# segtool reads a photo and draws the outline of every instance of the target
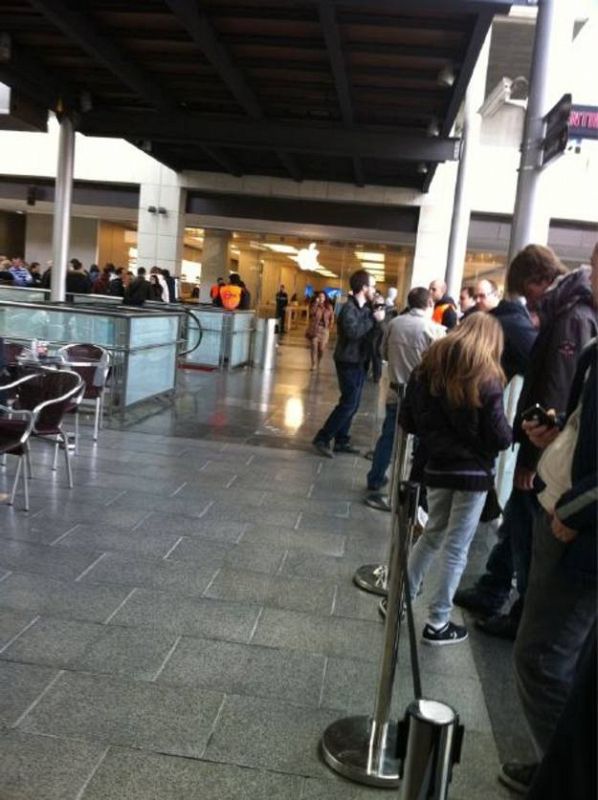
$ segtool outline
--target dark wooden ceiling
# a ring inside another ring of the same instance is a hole
[[[0,34],[7,34],[9,47],[0,58],[0,79],[47,108],[74,110],[82,133],[126,137],[174,168],[340,181],[427,189],[437,163],[458,157],[458,143],[448,137],[483,40],[495,13],[509,11],[506,0],[185,0],[3,0],[0,4]],[[453,85],[442,85],[442,72],[454,75]],[[430,136],[430,127],[437,127],[438,136]]]

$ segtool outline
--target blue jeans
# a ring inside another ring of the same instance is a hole
[[[335,362],[341,395],[337,404],[316,436],[315,440],[328,444],[333,438],[338,445],[348,444],[350,440],[350,428],[353,418],[359,407],[365,378],[365,372],[362,365],[339,362]]]
[[[449,621],[453,597],[467,562],[468,551],[478,525],[487,493],[439,488],[428,488],[428,504],[429,518],[424,532],[413,548],[408,562],[411,596],[414,600],[425,576],[434,559],[440,557],[433,584],[428,620],[429,624],[437,628],[443,626]]]
[[[373,490],[378,490],[382,485],[391,460],[396,426],[396,420],[398,404],[386,404],[386,413],[381,432],[376,444],[372,461],[372,466],[367,476],[367,481],[368,489]]]
[[[525,595],[531,559],[532,532],[535,518],[540,507],[534,493],[513,488],[504,510],[502,523],[498,531],[499,540],[493,548],[487,561],[485,574],[479,579],[476,585],[479,590],[496,600],[497,607],[502,606],[509,596],[513,574],[516,573],[517,589],[521,599]]]

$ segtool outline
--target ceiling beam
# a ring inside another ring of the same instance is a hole
[[[394,14],[408,12],[440,12],[446,14],[469,14],[487,11],[493,13],[508,13],[511,6],[515,4],[515,0],[461,0],[450,2],[450,0],[328,0],[328,4],[338,7],[357,10],[363,13],[378,13],[389,12]],[[311,5],[319,3],[319,0],[310,0]]]
[[[202,149],[206,155],[229,173],[237,177],[241,177],[243,175],[243,171],[239,164],[231,155],[221,148],[214,146],[202,145]]]
[[[336,11],[324,0],[320,0],[318,7],[319,16],[324,35],[327,50],[334,79],[339,105],[343,122],[346,127],[352,127],[354,123],[353,106],[347,68],[342,50],[340,33],[337,22]],[[355,183],[359,186],[363,186],[365,182],[363,162],[359,156],[353,156],[352,160]]]
[[[226,46],[221,42],[208,15],[199,8],[196,0],[165,0],[168,6],[187,32],[190,37],[198,46],[246,114],[254,120],[264,119],[264,114],[258,99],[242,71],[234,61]],[[295,160],[286,152],[277,149],[276,156],[290,176],[297,181],[302,180],[301,172]]]
[[[234,62],[227,49],[220,41],[207,14],[200,10],[196,0],[166,0],[167,5],[185,29],[192,40],[197,44],[245,112],[254,119],[261,119],[263,114],[259,101],[242,72]]]
[[[133,111],[125,112],[93,110],[81,116],[80,130],[90,135],[119,137],[124,134],[154,141],[195,142],[211,145],[248,149],[320,154],[339,157],[372,156],[393,161],[425,161],[433,163],[460,159],[460,140],[456,138],[438,137],[373,130],[366,128],[348,129],[338,126],[303,125],[273,122],[265,120],[257,127],[253,121],[235,118],[229,119],[218,119],[199,114],[175,112],[167,116],[155,112]]]
[[[53,110],[57,107],[59,101],[70,108],[77,105],[78,97],[77,92],[62,79],[38,60],[35,55],[30,53],[24,54],[21,48],[12,45],[10,49],[10,58],[6,61],[0,61],[0,80],[11,87],[20,90],[34,100]]]
[[[122,48],[111,39],[99,33],[88,16],[72,9],[62,0],[28,0],[29,4],[64,34],[70,41],[75,43],[114,74],[123,83],[152,106],[167,110],[175,109],[175,102],[148,75],[123,53]]]

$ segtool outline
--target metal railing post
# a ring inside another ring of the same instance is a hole
[[[324,760],[336,772],[356,782],[383,787],[397,786],[399,782],[399,763],[396,752],[397,725],[389,720],[398,654],[402,603],[404,591],[404,570],[416,520],[419,497],[419,485],[405,481],[398,481],[393,488],[393,518],[388,578],[388,605],[385,625],[384,642],[374,708],[373,716],[357,716],[340,719],[328,727],[322,736],[321,745]],[[398,442],[406,444],[397,447],[397,462],[405,458],[407,437],[400,437]]]

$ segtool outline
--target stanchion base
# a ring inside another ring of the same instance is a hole
[[[368,564],[358,568],[354,574],[353,579],[356,586],[361,589],[382,596],[387,596],[388,592],[386,582],[387,567],[383,564]]]
[[[372,729],[372,718],[365,715],[339,719],[327,728],[321,739],[321,750],[325,763],[337,773],[353,781],[363,784],[385,788],[396,788],[399,784],[399,764],[395,755],[397,730],[396,724],[390,722],[384,751],[381,757],[372,765],[370,741]]]

